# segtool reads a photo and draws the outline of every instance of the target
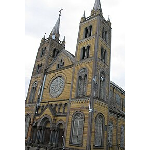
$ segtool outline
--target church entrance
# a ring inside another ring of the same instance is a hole
[[[43,127],[43,144],[48,144],[50,141],[50,122],[48,120],[48,123],[47,121]]]

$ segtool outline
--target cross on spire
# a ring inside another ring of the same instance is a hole
[[[59,16],[61,16],[61,11],[64,9],[62,9],[58,12],[60,12]]]

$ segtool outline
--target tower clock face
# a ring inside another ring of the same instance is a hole
[[[50,95],[55,98],[59,96],[62,92],[64,88],[64,81],[63,77],[59,76],[57,77],[51,82],[50,87]]]

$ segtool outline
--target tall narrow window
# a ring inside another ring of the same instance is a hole
[[[104,28],[103,26],[102,33],[102,37],[104,40],[105,36],[105,33]]]
[[[33,103],[35,96],[36,89],[37,85],[37,82],[34,82],[31,88],[30,96],[29,101],[29,103]]]
[[[78,78],[78,96],[82,96],[82,77],[80,75]]]
[[[108,34],[106,30],[105,33],[105,40],[107,43]]]
[[[87,52],[86,50],[87,54],[87,58],[89,58],[89,56],[90,46],[87,46]]]
[[[101,59],[105,64],[106,62],[106,51],[102,46],[101,51]]]
[[[87,80],[87,70],[84,68],[80,70],[78,74],[78,78],[77,91],[77,97],[81,97],[86,95]]]
[[[55,48],[53,51],[53,55],[52,56],[53,58],[57,57],[57,56],[59,52],[60,51]]]
[[[76,112],[73,116],[72,120],[71,135],[71,144],[80,145],[82,144],[83,128],[84,124],[84,115],[80,112]]]
[[[81,60],[84,59],[89,58],[89,56],[90,46],[86,46],[88,47],[83,47],[81,50]]]
[[[85,58],[85,48],[84,46],[81,50],[81,60]]]
[[[111,148],[112,144],[112,142],[113,138],[112,140],[113,136],[113,124],[110,122],[109,121],[108,128],[108,143]]]
[[[92,36],[92,25],[89,26],[84,29],[84,38],[88,38],[88,37]]]
[[[102,39],[106,41],[107,43],[108,39],[108,33],[104,28],[103,26],[102,33]]]
[[[124,136],[125,138],[124,131],[124,126],[122,124],[120,131],[120,147],[124,147]]]
[[[42,58],[45,54],[46,48],[46,47],[44,48],[42,48],[41,55]]]
[[[42,64],[38,64],[37,67],[37,73],[41,73],[42,69]]]
[[[105,100],[105,76],[104,72],[101,72],[100,75],[100,96],[99,94],[100,99]]]
[[[85,31],[85,38],[89,37],[88,36],[88,28],[86,26]]]
[[[102,147],[103,146],[104,136],[104,117],[100,114],[98,114],[95,119],[95,146],[98,147]]]
[[[89,36],[93,35],[92,34],[92,26],[90,24],[89,29]]]
[[[85,96],[86,95],[86,91],[87,81],[87,74],[85,74],[83,81],[83,95]]]

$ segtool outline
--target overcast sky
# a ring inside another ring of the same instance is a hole
[[[36,56],[41,39],[46,32],[46,37],[48,37],[50,33],[58,18],[59,12],[61,8],[63,9],[61,18],[60,27],[60,40],[63,40],[64,35],[66,38],[66,49],[73,54],[75,54],[79,25],[80,20],[83,15],[85,9],[86,17],[90,16],[91,10],[93,8],[95,0],[31,0],[25,0],[25,51],[26,49],[25,56],[26,60],[25,61],[25,99],[27,93]],[[100,0],[104,17],[107,21],[108,15],[112,24],[112,34],[111,57],[111,72],[110,79],[118,85],[124,89],[125,89],[125,33],[124,4],[124,0]]]

